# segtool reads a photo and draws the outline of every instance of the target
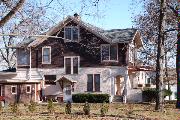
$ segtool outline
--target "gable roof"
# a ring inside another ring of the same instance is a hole
[[[72,21],[91,32],[97,36],[101,38],[105,41],[109,43],[128,43],[132,42],[135,38],[136,34],[138,33],[137,29],[132,28],[124,29],[120,29],[104,30],[95,26],[92,25],[88,23],[86,23],[81,20],[71,16],[69,16],[63,20],[53,27],[43,35],[34,40],[32,38],[30,42],[29,42],[25,42],[25,46],[27,46],[27,43],[28,43],[28,47],[35,47],[42,43],[43,41],[47,40],[47,38],[51,37],[64,39],[65,38],[54,36],[53,36],[54,34],[59,32],[65,25]],[[139,46],[142,46],[142,42],[139,37],[139,43],[140,43]],[[24,46],[23,42],[22,44],[19,44],[23,46]]]
[[[133,29],[127,28],[129,29],[119,29],[105,30],[102,34],[106,36],[107,37],[112,40],[112,43],[130,42],[132,41],[135,34],[137,30],[138,29],[135,29],[131,28]]]

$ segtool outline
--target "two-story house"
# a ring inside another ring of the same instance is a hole
[[[111,103],[116,96],[123,96],[123,101],[141,101],[141,89],[134,89],[135,81],[134,77],[137,77],[133,74],[142,70],[134,70],[135,66],[135,60],[137,60],[137,50],[143,46],[139,31],[135,29],[121,29],[103,30],[82,21],[76,13],[74,16],[69,16],[66,18],[43,35],[35,39],[31,38],[15,46],[17,55],[17,68],[16,72],[11,72],[1,73],[0,76],[5,76],[0,78],[0,95],[5,96],[6,100],[10,102],[15,101],[19,101],[26,102],[32,100],[39,102],[46,98],[53,98],[65,101],[71,100],[72,94],[79,93],[106,93],[110,95]]]

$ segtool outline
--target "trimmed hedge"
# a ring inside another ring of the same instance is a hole
[[[101,103],[105,102],[108,103],[109,101],[109,97],[111,97],[107,94],[93,94],[87,93],[89,94],[74,94],[72,95],[72,99],[74,103],[85,103],[86,101],[90,103]]]
[[[158,91],[157,92],[155,88],[149,88],[142,91],[142,93],[143,101],[146,102],[155,102]],[[167,96],[168,96],[172,95],[172,91],[170,90],[165,89],[163,90],[164,98]]]

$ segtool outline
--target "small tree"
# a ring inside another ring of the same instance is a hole
[[[18,104],[17,103],[13,103],[11,104],[10,105],[10,109],[12,113],[16,113],[17,115],[18,111]]]
[[[86,101],[84,105],[83,110],[85,115],[90,115],[90,106],[88,102]]]
[[[65,108],[65,113],[67,114],[71,114],[71,108],[72,106],[70,101],[68,101]]]
[[[36,103],[32,101],[30,101],[30,105],[28,106],[28,110],[32,113],[34,113],[36,110]]]
[[[1,101],[0,102],[0,115],[2,113],[3,109],[3,107]]]
[[[47,105],[48,112],[52,114],[54,111],[54,105],[52,99],[51,99],[49,100],[48,101],[48,107]]]
[[[105,116],[106,112],[107,113],[109,109],[109,105],[105,103],[103,103],[100,110],[101,116]]]

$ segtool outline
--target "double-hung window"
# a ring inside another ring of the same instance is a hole
[[[78,74],[79,64],[79,57],[77,56],[73,56],[75,57],[65,57],[65,62],[64,60],[65,64],[64,65],[66,75],[67,74]]]
[[[101,45],[101,60],[104,61],[117,61],[118,59],[118,45],[116,44],[105,44]]]
[[[90,92],[100,92],[100,74],[88,74],[87,77],[87,91]]]
[[[76,42],[78,41],[79,37],[79,31],[78,27],[74,26],[69,26],[71,27],[65,27],[64,30],[64,37],[67,41],[70,40]]]
[[[42,50],[42,63],[45,64],[51,64],[51,47],[43,47]]]

